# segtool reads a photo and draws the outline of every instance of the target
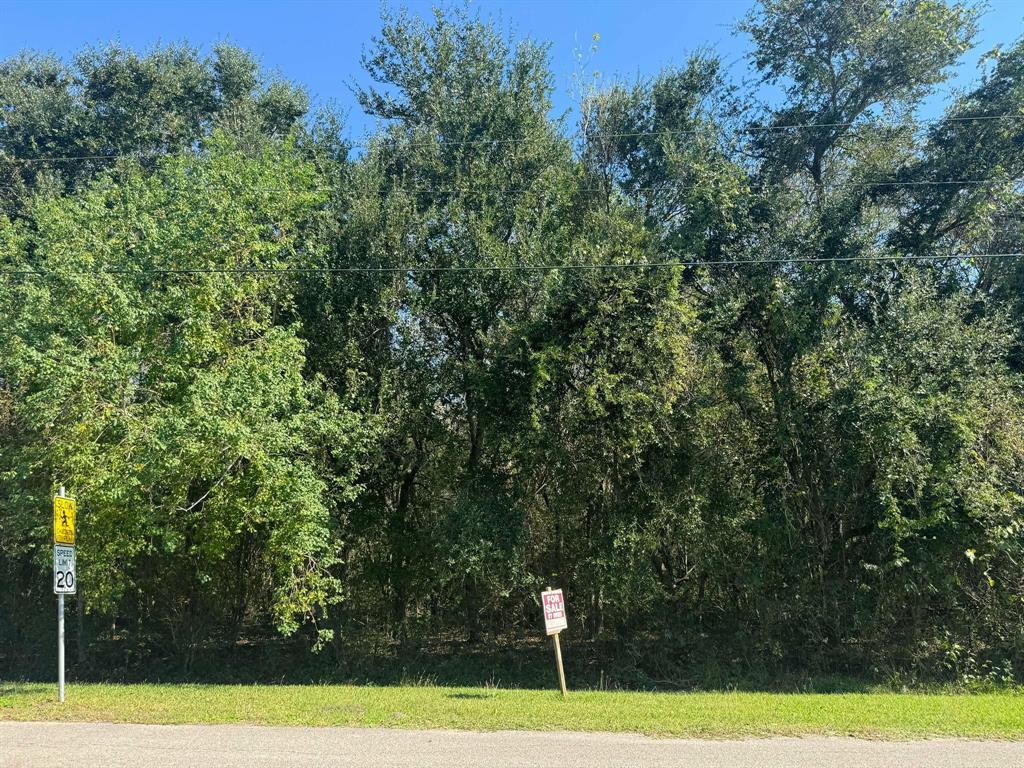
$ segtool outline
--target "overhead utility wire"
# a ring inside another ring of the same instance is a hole
[[[987,258],[1024,258],[1024,252],[1005,252],[1001,253],[973,253],[949,255],[915,256],[859,256],[822,258],[800,257],[781,259],[738,259],[671,261],[640,263],[558,264],[535,264],[452,266],[358,266],[336,267],[236,267],[119,269],[103,269],[60,271],[30,270],[0,270],[0,275],[32,277],[98,275],[145,276],[152,275],[237,274],[282,274],[389,273],[395,274],[416,273],[452,273],[578,270],[583,271],[664,269],[721,266],[815,264],[866,262],[915,262],[965,260]]]
[[[825,123],[804,123],[752,126],[732,129],[732,133],[742,134],[825,128],[854,127],[899,128],[906,126],[897,123],[875,121],[849,121]],[[83,155],[49,156],[30,158],[4,157],[9,161],[25,163],[76,161],[103,161],[123,158],[158,157],[168,154],[163,152],[145,153],[122,153]],[[411,142],[410,146],[433,146],[438,143],[445,145],[475,145],[526,144],[544,140],[550,137],[541,137],[500,139],[494,138],[464,139],[438,138],[434,141]],[[1007,114],[924,118],[914,121],[919,124],[950,122],[1024,120],[1024,113],[1005,113]],[[706,134],[706,129],[693,129],[679,130],[664,129],[647,131],[603,133],[597,135],[604,138],[632,138],[651,136],[673,135],[677,136]],[[348,143],[349,147],[368,148],[376,139]]]
[[[958,179],[863,181],[845,180],[827,184],[828,189],[857,188],[875,188],[917,186],[994,186],[1004,184],[1024,184],[1024,176],[1005,179]],[[529,186],[517,187],[505,186],[489,188],[477,188],[469,186],[407,186],[397,185],[383,190],[413,193],[446,194],[451,193],[479,195],[531,191]],[[569,188],[569,193],[591,193],[598,194],[616,190],[626,194],[695,190],[705,188],[709,184],[685,183],[669,181],[659,186],[645,186],[629,188],[618,185],[598,187],[583,187]],[[239,193],[248,191],[278,194],[311,194],[336,192],[340,188],[327,186],[300,188],[247,186],[233,186],[214,184],[189,184],[188,188]],[[0,185],[0,189],[19,191],[23,188],[15,185]],[[759,194],[767,194],[766,190],[753,190]]]

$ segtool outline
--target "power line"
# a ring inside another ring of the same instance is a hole
[[[906,124],[876,121],[855,121],[820,123],[773,124],[748,126],[733,129],[733,133],[742,134],[772,132],[779,132],[787,130],[805,130],[823,128],[848,128],[852,127],[889,128],[897,129],[913,127],[913,124]],[[921,118],[913,121],[918,124],[949,122],[1020,120],[1024,119],[1024,114],[1006,113],[1007,114],[951,117]],[[698,129],[664,130],[615,133],[597,133],[597,137],[618,138],[636,138],[646,136],[671,135],[703,135],[709,131]]]
[[[770,125],[757,125],[731,129],[731,133],[744,134],[825,128],[848,128],[852,127],[891,128],[896,129],[913,126],[909,124],[875,121],[854,121],[841,122],[801,123]],[[155,152],[117,153],[82,155],[48,156],[25,158],[0,156],[0,160],[25,164],[36,163],[84,161],[106,161],[127,158],[137,159],[154,158],[176,154],[172,152]],[[437,137],[432,141],[411,142],[406,146],[417,147],[434,146],[438,144],[449,146],[527,144],[552,139],[550,135],[536,137],[460,139]],[[1007,113],[994,115],[973,115],[916,119],[915,124],[1024,120],[1024,113]],[[690,129],[682,130],[663,129],[659,130],[628,132],[598,133],[597,137],[610,139],[652,136],[671,136],[704,135],[709,133],[709,129]],[[369,148],[382,139],[378,138],[348,143],[349,148]]]
[[[826,189],[949,186],[993,186],[1005,184],[1024,184],[1024,177],[1013,178],[914,180],[888,180],[868,181],[844,180],[826,185]],[[382,191],[399,191],[411,194],[444,194],[483,195],[533,191],[529,186],[517,187],[505,186],[489,188],[477,188],[468,186],[410,186],[395,185]],[[701,189],[711,185],[694,183],[683,184],[678,181],[669,181],[662,185],[656,186],[625,187],[620,184],[597,187],[576,187],[567,189],[571,193],[604,194],[614,190],[625,194],[641,194]],[[339,191],[339,187],[325,186],[302,188],[214,185],[206,184],[188,184],[189,188],[237,193],[254,192],[287,195],[310,194],[326,194]],[[20,191],[24,188],[16,185],[0,185],[0,189]],[[763,189],[754,193],[767,194]]]
[[[326,274],[371,273],[403,274],[412,273],[485,273],[574,270],[578,271],[668,269],[728,266],[848,263],[861,262],[883,262],[887,263],[945,261],[999,258],[1015,259],[1024,257],[1024,252],[929,255],[827,257],[823,258],[803,257],[768,259],[733,259],[676,261],[581,264],[531,264],[452,266],[421,266],[415,265],[391,266],[301,267],[234,267],[121,269],[106,269],[55,271],[33,270],[0,270],[0,275],[30,277],[101,275],[136,276],[161,275],[241,274]]]

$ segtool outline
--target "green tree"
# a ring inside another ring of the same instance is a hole
[[[0,104],[4,105],[4,117],[0,124],[0,201],[8,214],[19,212],[21,202],[36,188],[70,190],[107,169],[119,155],[131,155],[151,165],[156,157],[191,150],[218,129],[249,141],[258,136],[283,137],[296,127],[309,109],[305,92],[281,79],[263,76],[255,58],[245,50],[226,44],[216,44],[211,55],[203,57],[197,49],[186,45],[168,45],[140,55],[115,43],[106,47],[85,49],[68,64],[50,55],[24,53],[0,62]]]
[[[915,117],[973,41],[978,9],[937,0],[763,0],[739,25],[751,38],[750,74],[775,97],[760,107],[706,51],[639,82],[598,81],[582,96],[577,132],[551,114],[554,83],[544,44],[517,40],[467,9],[388,13],[362,59],[371,83],[355,93],[379,129],[353,158],[336,115],[308,118],[301,90],[263,75],[250,54],[222,45],[205,57],[186,45],[139,54],[117,47],[86,51],[69,64],[27,53],[0,63],[0,164],[7,212],[0,233],[0,582],[0,650],[41,645],[30,609],[46,583],[49,496],[61,481],[81,498],[83,581],[98,640],[137,661],[172,656],[187,668],[200,647],[226,649],[236,638],[298,632],[298,649],[334,638],[343,661],[365,641],[386,658],[421,641],[536,632],[539,588],[552,581],[567,590],[578,654],[627,683],[687,685],[790,671],[1009,681],[1023,670],[1024,312],[1020,250],[1022,42],[986,55],[980,80],[927,125]]]
[[[81,578],[89,608],[140,634],[138,642],[168,643],[187,666],[198,643],[206,637],[237,633],[245,622],[271,619],[285,633],[307,620],[316,626],[339,591],[332,568],[339,550],[330,522],[331,509],[351,499],[362,421],[329,395],[317,377],[305,378],[306,356],[294,317],[294,287],[279,275],[233,270],[274,269],[308,263],[317,253],[297,236],[322,201],[314,171],[286,147],[249,157],[215,136],[208,156],[166,158],[150,176],[127,164],[71,197],[38,197],[30,204],[33,226],[5,223],[3,266],[32,273],[17,280],[5,276],[0,292],[5,323],[0,335],[8,436],[0,450],[6,557],[29,556],[43,568],[49,531],[45,511],[55,482],[82,498]]]

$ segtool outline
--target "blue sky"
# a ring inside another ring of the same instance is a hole
[[[380,26],[380,2],[298,0],[286,2],[224,0],[200,2],[194,0],[117,2],[98,0],[76,2],[0,0],[0,58],[29,47],[66,57],[87,44],[101,44],[113,40],[141,50],[160,42],[188,41],[207,50],[214,41],[227,40],[255,52],[267,68],[305,86],[318,103],[333,102],[347,112],[351,135],[356,139],[370,127],[356,105],[347,83],[364,81],[359,62],[360,52]],[[477,0],[469,5],[497,19],[516,36],[550,41],[552,66],[558,89],[556,112],[572,107],[572,75],[579,70],[578,51],[588,54],[593,33],[600,34],[599,48],[583,69],[588,77],[597,69],[606,76],[650,75],[666,64],[683,63],[690,52],[702,47],[714,49],[731,65],[737,78],[744,77],[748,40],[730,29],[750,8],[751,0],[588,0]],[[975,50],[968,54],[951,86],[966,85],[976,76],[977,55],[999,43],[1010,43],[1024,31],[1024,3],[1020,0],[990,0]],[[428,13],[431,2],[405,2],[414,12]],[[937,113],[939,100],[935,98],[925,111]]]

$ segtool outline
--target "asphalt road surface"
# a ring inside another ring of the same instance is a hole
[[[501,768],[550,766],[559,768],[641,766],[648,768],[691,766],[702,768],[902,768],[1018,768],[1024,765],[1024,742],[938,740],[895,742],[832,737],[719,740],[659,739],[627,734],[512,732],[411,731],[388,729],[310,728],[242,726],[173,726],[96,723],[26,723],[0,722],[0,765],[4,768],[85,768],[96,766],[111,768],[211,766],[215,768],[311,767],[410,768],[445,766]]]

